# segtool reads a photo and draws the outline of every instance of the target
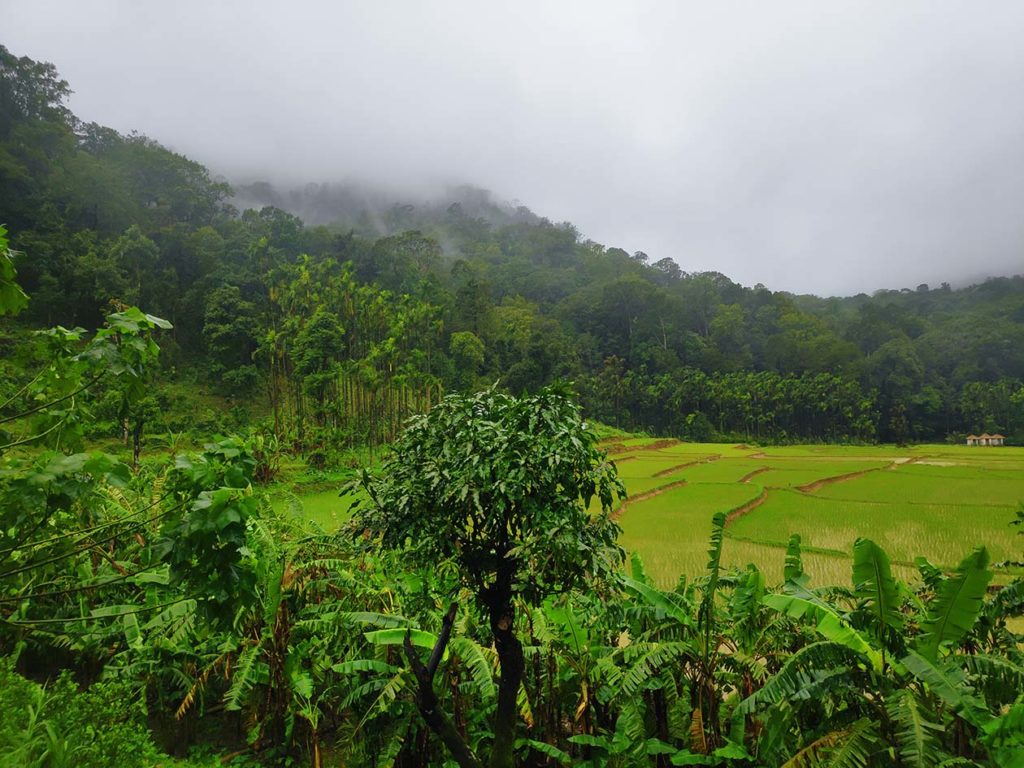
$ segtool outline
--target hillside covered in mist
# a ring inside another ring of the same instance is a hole
[[[323,440],[386,440],[404,414],[430,403],[443,391],[498,385],[519,393],[562,379],[573,381],[587,413],[614,424],[682,437],[703,438],[867,440],[941,439],[970,431],[997,431],[1024,440],[1024,277],[1007,276],[965,288],[919,286],[829,300],[737,284],[719,272],[685,273],[671,257],[657,260],[589,240],[569,224],[555,224],[523,207],[469,186],[432,194],[399,194],[352,184],[315,184],[293,190],[259,182],[229,186],[201,165],[150,139],[79,121],[64,105],[70,88],[53,68],[0,50],[0,217],[20,255],[18,277],[32,298],[27,317],[36,324],[95,327],[109,307],[133,303],[174,323],[173,340],[165,346],[165,365],[226,394],[266,398],[278,419],[289,409],[311,409]]]

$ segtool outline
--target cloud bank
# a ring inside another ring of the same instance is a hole
[[[359,178],[396,188],[421,190],[461,183],[480,185],[556,220],[569,220],[596,241],[675,260],[687,271],[716,270],[747,284],[834,295],[1024,272],[1024,45],[1024,5],[1010,2],[650,3],[296,2],[2,2],[3,43],[16,53],[54,62],[75,91],[70,105],[82,118],[150,135],[232,179],[268,178],[285,185]]]

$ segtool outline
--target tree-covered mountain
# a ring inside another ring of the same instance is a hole
[[[720,273],[685,273],[671,257],[656,261],[588,240],[569,224],[558,224],[471,187],[403,198],[351,184],[326,184],[285,191],[261,182],[232,188],[199,164],[143,136],[80,122],[65,105],[70,89],[53,67],[0,50],[0,220],[11,232],[20,281],[32,299],[26,316],[32,323],[96,326],[113,305],[136,304],[174,323],[173,341],[165,345],[165,365],[190,370],[224,392],[265,395],[277,433],[307,452],[329,444],[388,441],[406,415],[436,401],[442,391],[475,389],[495,381],[512,392],[533,391],[559,378],[572,380],[589,415],[618,425],[691,439],[730,436],[761,440],[938,440],[971,431],[998,431],[1024,441],[1024,277],[1006,277],[955,290],[946,285],[826,299],[739,285]]]
[[[1012,522],[1005,504],[979,504],[961,490],[947,508],[969,523],[952,527],[930,503],[928,537],[954,539],[970,553],[959,561],[935,562],[859,537],[853,544],[849,581],[820,583],[811,573],[839,552],[800,538],[757,543],[726,531],[752,503],[749,464],[763,449],[737,445],[746,502],[711,516],[706,566],[687,573],[668,591],[618,535],[625,506],[686,484],[675,472],[708,457],[705,448],[652,439],[604,446],[561,379],[573,379],[587,411],[604,419],[692,437],[738,434],[766,440],[942,437],[972,425],[1021,431],[1022,277],[959,290],[920,290],[825,300],[743,287],[716,273],[686,275],[676,265],[582,240],[577,232],[468,188],[400,205],[338,185],[280,193],[267,186],[233,190],[199,165],[148,139],[80,123],[63,105],[69,89],[52,68],[0,50],[0,222],[10,223],[21,253],[13,253],[0,225],[0,736],[2,766],[398,766],[664,768],[671,766],[1020,766],[1024,743],[1021,564],[957,539],[981,513]],[[165,401],[174,387],[198,402],[209,386],[268,415],[264,424],[238,418],[243,436],[222,436],[193,409],[173,428]],[[657,536],[689,549],[677,532],[712,514],[706,504],[668,497],[688,514],[654,519]],[[300,480],[331,496],[333,524],[308,518],[296,495]],[[617,468],[640,458],[662,484],[630,497]],[[742,543],[776,551],[782,582],[761,566],[726,550]],[[1001,460],[969,471],[1002,476],[998,499],[1016,491],[1009,448]],[[143,428],[157,421],[164,429],[162,450],[140,459]],[[848,523],[855,507],[825,496],[816,499]],[[871,459],[857,447],[837,449],[869,468],[895,465]],[[883,473],[913,491],[931,478]],[[344,445],[359,446],[360,459],[339,470]],[[185,429],[203,450],[179,453]],[[311,226],[282,205],[323,219]],[[384,441],[391,449],[376,463],[372,449]],[[867,500],[885,516],[901,508]],[[924,531],[905,519],[906,539]],[[656,455],[667,442],[685,451]]]

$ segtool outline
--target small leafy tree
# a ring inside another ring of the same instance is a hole
[[[614,545],[619,528],[609,517],[615,495],[625,495],[613,464],[609,462],[564,388],[547,388],[535,396],[518,398],[491,389],[475,395],[449,395],[428,414],[414,418],[375,477],[364,472],[358,482],[367,497],[358,507],[353,527],[389,547],[407,551],[409,558],[427,565],[454,559],[462,584],[470,590],[487,616],[499,662],[500,674],[490,766],[512,766],[517,698],[524,672],[524,653],[516,633],[514,603],[518,598],[533,606],[551,595],[567,591],[587,577],[620,563],[621,551]],[[426,667],[417,657],[407,637],[406,653],[419,684],[419,708],[429,726],[439,735],[461,766],[480,765],[450,720],[438,707],[431,683],[444,652],[456,611],[453,603]],[[588,507],[595,496],[600,502],[600,512],[592,513]]]

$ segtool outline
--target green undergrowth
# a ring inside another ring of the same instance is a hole
[[[143,696],[131,683],[117,680],[102,680],[82,691],[67,671],[45,685],[25,678],[13,670],[11,657],[0,658],[0,765],[11,768],[33,766],[91,768],[150,768],[154,766],[198,766],[202,763],[178,761],[161,752],[154,742],[147,726],[147,715]]]

